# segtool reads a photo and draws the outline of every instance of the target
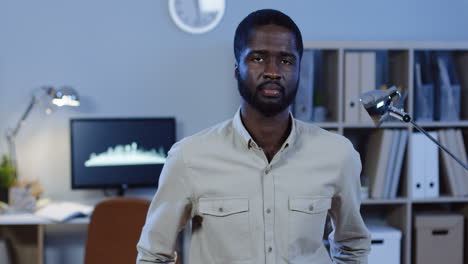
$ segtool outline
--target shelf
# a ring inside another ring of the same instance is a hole
[[[416,121],[416,125],[417,124],[422,127],[427,128],[463,128],[468,127],[468,120],[462,120],[460,121],[442,121],[424,122],[420,122]],[[413,126],[409,123],[395,122],[383,122],[379,128],[405,128],[409,126],[411,127]],[[372,123],[342,123],[343,128],[376,128],[376,126]],[[329,124],[331,125],[326,127],[330,127],[333,125],[338,127],[339,123],[323,123],[325,124]],[[316,123],[321,125],[322,123]]]
[[[409,200],[406,198],[397,198],[395,199],[366,199],[361,202],[364,205],[369,205],[376,204],[380,205],[385,204],[404,204]]]
[[[380,49],[386,50],[395,49],[402,49],[406,50],[411,49],[425,49],[448,50],[463,50],[467,49],[468,45],[468,41],[456,41],[444,42],[440,41],[436,42],[420,41],[304,41],[304,48],[313,49],[338,49],[342,48],[351,49],[362,49],[360,50],[369,49],[377,50]]]
[[[375,123],[344,123],[343,126],[345,128],[378,128],[373,124]],[[379,128],[406,128],[408,125],[409,124],[398,122],[383,122]]]
[[[416,121],[416,125],[417,124],[422,127],[442,127],[440,128],[449,127],[451,128],[456,127],[468,127],[468,121],[466,120],[463,120],[459,121],[442,121],[424,122],[420,122]]]
[[[468,197],[462,197],[444,196],[440,196],[442,197],[431,198],[419,199],[415,199],[411,202],[416,204],[431,203],[448,203],[446,202],[455,203],[461,203],[468,202]]]

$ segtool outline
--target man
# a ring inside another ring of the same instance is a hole
[[[152,202],[138,245],[138,263],[167,263],[173,259],[176,236],[188,221],[192,220],[192,234],[189,260],[190,264],[219,264],[228,263],[245,264],[274,263],[279,264],[366,263],[370,247],[370,236],[359,213],[360,201],[360,184],[359,177],[361,166],[359,155],[346,138],[294,119],[288,109],[297,91],[301,58],[303,49],[301,33],[293,21],[286,15],[276,10],[259,10],[246,17],[237,28],[234,43],[236,62],[235,74],[243,103],[234,118],[176,143],[171,150],[160,178],[159,188]],[[322,239],[327,212],[332,220],[334,230],[330,235],[330,257],[323,243]]]

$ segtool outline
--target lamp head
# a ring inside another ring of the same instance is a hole
[[[361,94],[360,101],[374,122],[377,127],[390,116],[389,111],[394,105],[398,105],[401,95],[395,86],[393,86],[386,90],[374,90]]]
[[[52,98],[52,103],[60,107],[61,106],[79,106],[80,102],[78,94],[73,88],[66,86],[65,86],[61,88],[57,90],[56,90],[52,87],[46,87],[47,91],[47,92]]]

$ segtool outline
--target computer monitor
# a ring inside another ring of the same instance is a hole
[[[157,187],[159,176],[166,159],[167,153],[175,141],[175,118],[122,118],[118,119],[104,118],[70,119],[72,189],[99,189],[118,188],[122,191],[129,187],[142,187],[146,186]]]

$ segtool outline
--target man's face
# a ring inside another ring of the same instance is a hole
[[[287,29],[283,27],[275,25],[266,25],[255,28],[251,31],[248,42],[239,56],[239,62],[236,69],[236,77],[238,81],[238,89],[243,99],[250,105],[265,116],[273,116],[285,110],[292,102],[296,95],[299,78],[299,69],[300,61],[299,54],[296,48],[295,37],[293,33]]]

